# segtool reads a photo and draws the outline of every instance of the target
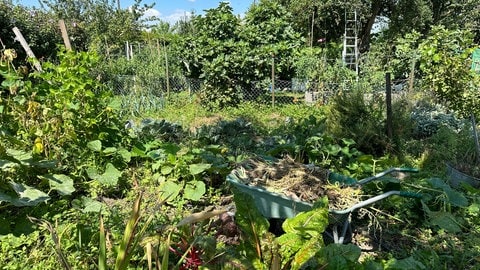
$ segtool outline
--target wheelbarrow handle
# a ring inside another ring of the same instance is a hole
[[[360,180],[355,184],[358,185],[362,185],[372,181],[380,178],[386,175],[390,174],[394,172],[410,172],[415,173],[419,172],[419,170],[415,168],[408,168],[398,167],[394,167],[381,172],[373,176]]]
[[[403,197],[417,199],[421,199],[423,198],[422,194],[413,192],[405,191],[400,191],[400,193],[398,195]]]
[[[371,198],[360,202],[347,209],[339,210],[330,210],[330,212],[335,214],[342,215],[348,214],[358,209],[369,205],[384,199],[390,196],[394,195],[398,195],[403,197],[414,198],[422,198],[421,194],[413,193],[414,192],[400,191],[395,190],[393,191],[389,191]]]
[[[415,168],[394,167],[381,172],[373,176],[360,180],[357,181],[356,179],[340,174],[332,172],[329,172],[328,176],[328,180],[333,181],[331,182],[343,184],[348,186],[361,185],[365,184],[372,181],[380,178],[388,174],[395,172],[411,172],[415,173],[419,172],[419,170]]]

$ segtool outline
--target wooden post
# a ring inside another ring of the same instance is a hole
[[[386,101],[387,117],[386,121],[387,135],[389,139],[393,139],[393,124],[392,120],[393,116],[392,106],[392,102],[391,91],[392,93],[391,86],[391,81],[390,74],[388,71],[385,76],[386,80]]]
[[[165,66],[166,80],[167,94],[167,98],[169,98],[170,91],[169,74],[169,67],[168,56],[166,46],[165,44],[165,40],[163,40],[163,45],[165,60]]]
[[[73,50],[72,49],[69,38],[68,34],[64,20],[59,20],[59,25],[62,35],[62,36],[66,49],[69,51]]]
[[[272,107],[275,107],[275,56],[276,55],[272,54],[272,62],[271,79],[271,87],[272,103]]]
[[[472,127],[473,131],[473,135],[476,147],[476,155],[475,159],[476,163],[479,163],[480,159],[480,144],[478,136],[476,121],[475,116],[472,112],[470,119],[471,118]]]
[[[129,45],[127,40],[126,42],[125,49],[126,55],[126,59],[129,60]]]
[[[410,72],[409,77],[409,84],[408,91],[411,92],[413,91],[415,75],[416,55],[412,60]]]
[[[311,29],[311,33],[310,31],[311,38],[310,43],[310,47],[313,47],[314,31],[315,14],[315,12],[314,10],[312,14]]]
[[[16,39],[19,41],[29,57],[33,58],[34,60],[33,64],[37,70],[38,71],[42,71],[42,68],[38,60],[35,56],[33,52],[21,33],[19,29],[16,27],[14,27],[13,30],[16,36]]]

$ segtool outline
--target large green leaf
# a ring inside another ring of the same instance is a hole
[[[6,149],[6,153],[18,161],[22,164],[29,164],[32,160],[32,154],[30,153],[19,150],[13,149]]]
[[[12,204],[16,206],[34,206],[40,203],[45,202],[49,199],[48,195],[40,190],[21,183],[17,183],[12,181],[10,183],[12,187],[19,197],[11,199]]]
[[[328,224],[328,208],[315,208],[312,210],[307,212],[303,212],[292,218],[287,219],[282,225],[283,230],[287,233],[292,233],[301,235],[308,238],[311,237],[319,238],[324,231]]]
[[[87,143],[87,147],[91,150],[96,152],[100,152],[102,147],[102,144],[100,140],[93,140],[95,141],[91,141]]]
[[[302,244],[302,246],[295,255],[293,260],[292,263],[291,269],[293,270],[300,269],[315,256],[316,253],[321,249],[323,244],[321,239],[317,239],[313,238],[306,241]]]
[[[361,250],[358,246],[351,244],[343,245],[345,244],[331,244],[319,250],[319,255],[321,259],[322,263],[326,265],[326,269],[354,269],[358,264],[359,266],[358,260],[361,254]]]
[[[6,171],[19,166],[19,164],[18,163],[6,160],[0,160],[0,170]]]
[[[185,185],[184,192],[184,198],[196,201],[200,200],[203,195],[205,194],[206,190],[205,183],[202,181],[198,181],[194,180],[189,182]]]
[[[456,233],[461,232],[461,229],[457,222],[455,218],[451,213],[439,211],[431,211],[429,214],[430,223],[439,227],[449,232]]]
[[[433,178],[428,180],[428,181],[433,188],[442,189],[445,194],[447,198],[446,202],[451,204],[455,206],[463,207],[467,207],[468,205],[468,200],[464,195],[464,194],[460,192],[453,189],[441,179],[437,178]]]
[[[73,185],[73,178],[72,180],[69,176],[62,174],[47,174],[49,175],[38,176],[39,178],[43,180],[47,180],[49,182],[51,189],[56,190],[61,195],[68,195],[72,194],[75,190],[74,186]]]
[[[94,167],[87,167],[86,171],[89,178],[93,180],[95,180],[99,178],[100,176],[99,172],[98,174],[98,169]]]
[[[175,199],[181,191],[182,187],[178,184],[172,181],[167,180],[160,185],[160,198],[163,202],[164,200],[168,201],[171,201]]]
[[[122,172],[117,169],[113,164],[109,163],[107,163],[105,171],[102,175],[98,176],[96,180],[97,180],[101,183],[108,186],[113,186],[117,184],[120,177],[121,177],[122,173]]]
[[[284,263],[288,262],[295,255],[305,242],[305,239],[300,236],[301,235],[290,233],[285,233],[277,238],[276,240],[279,245],[279,252],[284,261]]]
[[[201,163],[197,163],[199,164],[193,164],[189,165],[190,174],[195,175],[199,174],[205,171],[210,168],[211,168],[211,164]]]
[[[250,259],[261,259],[261,253],[259,249],[262,237],[268,232],[269,224],[268,220],[264,217],[261,214],[257,208],[252,197],[248,194],[241,192],[237,188],[233,188],[234,200],[236,207],[236,213],[235,215],[237,224],[242,231],[245,238],[245,240],[242,246]]]
[[[100,202],[88,197],[83,196],[79,199],[75,199],[72,201],[72,205],[74,208],[79,210],[85,213],[89,213],[92,212],[97,213],[101,211],[104,205]]]
[[[392,270],[420,270],[427,269],[427,267],[422,263],[416,260],[412,257],[410,257],[403,259],[399,260],[393,259],[389,260],[385,266],[385,269]]]
[[[0,203],[3,202],[11,203],[14,200],[13,197],[8,194],[5,193],[0,191]]]
[[[462,231],[461,230],[461,229],[457,222],[455,218],[451,213],[440,211],[431,211],[428,206],[422,200],[422,206],[429,219],[430,224],[434,226],[437,226],[449,232],[453,232],[453,233]]]
[[[127,163],[131,161],[132,153],[129,151],[123,148],[119,149],[117,153],[122,157],[123,161]]]

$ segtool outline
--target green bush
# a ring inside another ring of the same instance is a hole
[[[365,95],[363,91],[358,90],[354,90],[349,92],[342,92],[335,96],[331,103],[331,108],[327,117],[327,121],[328,131],[332,133],[335,137],[342,138],[348,138],[355,141],[358,149],[362,152],[372,154],[376,156],[380,156],[386,153],[390,143],[386,134],[385,123],[385,103],[382,95],[375,94]]]

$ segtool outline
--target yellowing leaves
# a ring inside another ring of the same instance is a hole
[[[32,151],[35,154],[41,154],[44,150],[44,146],[43,142],[41,138],[37,137],[35,140],[34,145]]]

